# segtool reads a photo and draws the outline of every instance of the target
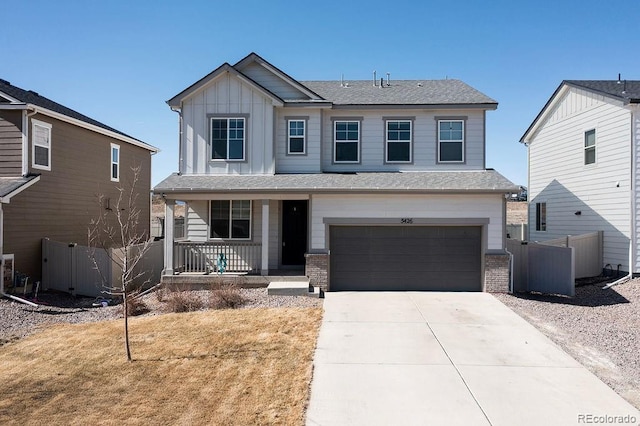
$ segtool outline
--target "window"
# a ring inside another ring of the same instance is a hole
[[[464,120],[438,120],[438,162],[464,162]]]
[[[216,160],[231,160],[244,161],[245,131],[245,118],[211,118],[211,142],[212,146],[211,155],[211,159]]]
[[[339,163],[355,163],[359,162],[359,149],[360,133],[359,129],[360,125],[360,121],[335,121],[334,126],[335,131],[334,136],[335,143],[334,150],[334,162]]]
[[[210,207],[211,216],[210,233],[210,238],[216,238],[245,239],[250,239],[251,219],[251,200],[212,200]]]
[[[596,162],[596,139],[595,130],[590,130],[585,132],[584,143],[584,165],[593,164]]]
[[[52,127],[51,124],[32,119],[32,165],[34,168],[46,170],[51,170],[51,131]]]
[[[386,134],[386,162],[411,162],[411,142],[412,134],[411,130],[412,122],[408,120],[390,120],[386,122],[387,127]]]
[[[546,217],[546,203],[544,202],[542,203],[536,203],[536,231],[546,231],[547,218]]]
[[[111,144],[111,181],[119,182],[120,152],[120,146],[116,144]]]
[[[288,147],[287,154],[305,154],[306,147],[305,146],[305,120],[291,119],[288,122]]]

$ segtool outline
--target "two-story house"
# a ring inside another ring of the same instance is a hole
[[[253,52],[234,65],[226,63],[167,101],[180,118],[179,172],[166,178],[153,190],[167,200],[167,217],[171,217],[175,201],[186,202],[185,240],[172,240],[172,220],[167,220],[164,273],[213,272],[223,253],[229,270],[262,273],[289,268],[305,268],[311,283],[333,290],[415,290],[508,291],[508,256],[505,251],[505,195],[519,188],[495,171],[485,167],[485,112],[496,109],[498,103],[459,80],[394,80],[386,78],[363,81],[297,81]]]
[[[151,154],[157,152],[156,148],[40,95],[36,92],[22,89],[4,80],[0,80],[0,252],[5,262],[12,262],[11,268],[27,274],[33,282],[42,280],[43,257],[41,253],[42,239],[47,238],[56,241],[86,245],[88,241],[87,233],[90,221],[99,215],[100,209],[109,207],[98,204],[97,194],[102,194],[112,201],[118,200],[118,187],[130,188],[134,167],[140,167],[138,186],[135,190],[139,194],[137,205],[140,210],[139,233],[149,233],[151,173]]]
[[[568,80],[561,83],[519,141],[528,147],[529,177],[529,240],[541,241],[603,230],[603,263],[600,267],[623,273],[640,273],[640,250],[638,239],[640,234],[638,185],[640,146],[640,81],[617,80]]]

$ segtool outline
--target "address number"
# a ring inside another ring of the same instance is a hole
[[[413,224],[413,218],[401,218],[401,223],[406,224]]]

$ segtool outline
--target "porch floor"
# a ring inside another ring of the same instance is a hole
[[[256,275],[229,273],[219,274],[187,273],[183,273],[172,275],[164,275],[161,279],[162,284],[171,285],[193,289],[203,289],[216,288],[226,284],[234,284],[243,288],[259,288],[268,287],[271,282],[304,282],[307,289],[309,284],[309,278],[305,276],[303,269],[287,269],[285,270],[270,270],[268,275]]]

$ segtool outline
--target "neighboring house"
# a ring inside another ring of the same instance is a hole
[[[497,102],[458,80],[427,80],[399,81],[373,78],[367,81],[297,81],[253,52],[233,66],[225,63],[168,101],[169,106],[180,115],[179,173],[171,175],[153,189],[167,200],[167,217],[171,217],[175,200],[186,201],[186,240],[173,240],[172,220],[166,220],[165,276],[188,271],[207,273],[216,270],[220,254],[226,254],[227,271],[267,274],[289,268],[305,269],[311,283],[333,290],[508,290],[508,256],[505,251],[505,199],[519,188],[495,171],[485,168],[485,112],[496,109]]]
[[[576,235],[603,230],[603,265],[626,272],[639,273],[640,269],[638,242],[639,228],[638,163],[640,151],[640,81],[603,80],[569,81],[562,82],[520,140],[529,148],[529,240],[542,241],[570,235]]]
[[[41,241],[44,237],[57,241],[87,245],[88,241],[87,233],[90,220],[97,217],[101,209],[109,206],[99,206],[97,195],[104,194],[112,204],[117,200],[117,186],[130,187],[133,166],[141,166],[138,203],[140,210],[140,232],[149,233],[151,156],[157,149],[141,141],[46,98],[33,91],[22,89],[0,79],[0,252],[8,259],[12,258],[15,269],[29,276],[33,282],[42,279]]]

